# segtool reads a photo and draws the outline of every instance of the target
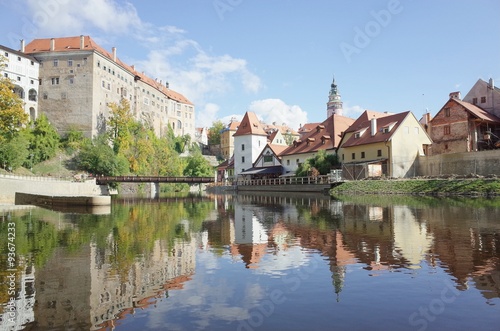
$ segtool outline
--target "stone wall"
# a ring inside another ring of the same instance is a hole
[[[46,195],[75,196],[91,196],[108,195],[109,193],[107,186],[101,186],[96,184],[95,180],[88,180],[84,182],[75,182],[59,180],[53,178],[41,177],[22,177],[6,175],[0,175],[0,203],[9,204],[14,204],[16,192],[36,194]]]
[[[453,174],[460,175],[476,174],[486,176],[491,174],[500,175],[500,150],[489,150],[487,151],[443,154],[430,156],[421,156],[418,160],[418,168],[417,173],[421,176],[430,176],[449,175]]]

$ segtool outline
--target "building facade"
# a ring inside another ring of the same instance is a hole
[[[491,77],[488,82],[481,79],[480,78],[462,100],[479,107],[487,112],[496,116],[496,117],[500,117],[500,89],[497,87],[495,87],[494,81]]]
[[[62,135],[72,129],[80,130],[89,138],[106,131],[106,120],[109,116],[109,103],[119,104],[123,98],[130,103],[131,111],[135,118],[154,130],[158,136],[165,134],[170,124],[176,135],[190,135],[193,141],[195,140],[195,118],[194,105],[182,95],[170,89],[168,83],[152,79],[142,72],[138,72],[135,68],[121,61],[117,56],[117,50],[113,47],[111,52],[106,51],[89,36],[78,36],[61,38],[35,39],[25,46],[24,52],[40,62],[39,110],[45,114]]]
[[[24,111],[29,115],[30,120],[34,120],[38,117],[39,73],[39,62],[32,56],[24,54],[22,50],[24,47],[24,42],[21,42],[21,51],[17,51],[7,47],[0,45],[0,55],[4,60],[4,67],[1,71],[2,76],[11,80],[14,85],[14,92],[24,101]]]

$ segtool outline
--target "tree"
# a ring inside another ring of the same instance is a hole
[[[107,141],[107,137],[103,135],[100,135],[82,146],[82,148],[77,158],[77,163],[80,168],[94,174],[100,175],[115,176],[127,174],[129,165],[125,157],[115,154],[113,150],[109,145]]]
[[[219,120],[212,122],[212,127],[209,128],[208,137],[208,143],[211,145],[216,145],[221,144],[221,132],[225,129],[225,125]]]
[[[312,158],[307,159],[304,163],[300,164],[296,172],[296,176],[301,177],[316,175],[325,175],[329,173],[331,169],[339,165],[337,155],[333,154],[327,154],[325,150],[319,150],[316,155]]]
[[[5,169],[13,170],[18,168],[24,164],[28,158],[29,154],[28,145],[29,147],[29,141],[25,134],[19,134],[11,139],[0,144],[0,165]]]
[[[185,177],[186,176],[195,177],[209,177],[214,175],[214,168],[210,164],[206,158],[204,158],[198,148],[191,156],[187,157],[187,163],[183,173]]]
[[[33,155],[33,162],[38,163],[46,160],[50,158],[55,156],[59,148],[60,137],[55,128],[51,125],[46,116],[42,113],[35,121],[32,128],[30,136],[30,151]]]
[[[129,148],[133,138],[130,131],[131,127],[135,122],[132,115],[130,111],[130,105],[127,99],[122,98],[120,104],[112,103],[109,105],[110,111],[110,116],[107,121],[108,133],[111,141],[113,145],[113,150],[117,153],[125,151]]]
[[[21,98],[13,92],[14,86],[10,80],[10,79],[4,77],[0,77],[0,136],[8,140],[14,137],[20,130],[23,127],[28,123],[29,118],[23,108],[23,102]],[[0,72],[4,65],[4,59],[0,57]]]

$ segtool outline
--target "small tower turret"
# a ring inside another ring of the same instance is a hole
[[[330,117],[332,114],[343,115],[343,102],[341,101],[341,97],[338,91],[337,85],[335,83],[335,79],[333,76],[333,82],[332,80],[331,88],[329,94],[329,99],[327,105],[327,117]]]

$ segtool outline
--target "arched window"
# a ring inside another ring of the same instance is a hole
[[[14,89],[13,87],[13,91],[17,96],[18,94],[19,98],[23,99],[24,101],[24,89],[21,87],[17,85],[15,85]]]
[[[36,103],[37,99],[37,93],[35,89],[30,89],[29,92],[29,101],[35,101]]]
[[[179,119],[177,122],[177,126],[179,130],[180,129],[182,128],[182,123]]]

